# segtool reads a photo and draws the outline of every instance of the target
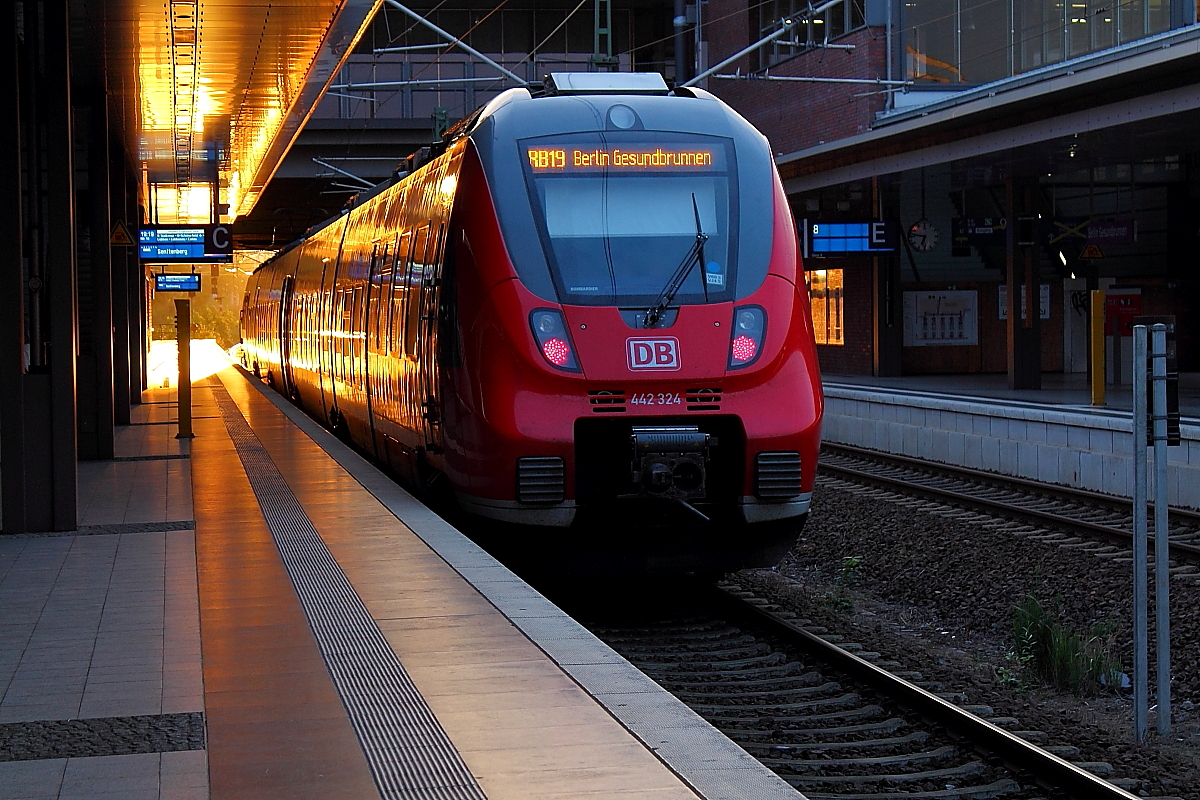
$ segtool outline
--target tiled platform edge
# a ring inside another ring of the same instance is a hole
[[[823,440],[839,443],[1127,497],[1132,493],[1132,423],[1129,413],[1076,406],[1049,406],[1032,403],[924,393],[826,383]],[[1200,427],[1193,418],[1182,423],[1182,446],[1168,448],[1168,502],[1174,505],[1200,509]]]

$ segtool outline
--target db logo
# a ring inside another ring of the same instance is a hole
[[[640,339],[632,338],[627,340],[629,368],[633,370],[676,370],[680,369],[678,350],[678,340],[674,337],[654,339]]]

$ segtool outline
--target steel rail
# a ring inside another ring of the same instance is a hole
[[[962,466],[929,461],[902,455],[877,451],[846,444],[823,443],[821,448],[871,460],[901,464],[928,471],[947,473],[957,476],[1004,485],[1018,486],[1065,499],[1104,504],[1114,509],[1129,511],[1131,500],[1084,489],[1044,483],[1020,477],[1003,475]],[[1169,509],[1170,516],[1200,525],[1200,512],[1172,505]]]
[[[835,473],[857,480],[902,490],[907,493],[987,511],[997,511],[1026,521],[1048,524],[1095,534],[1124,545],[1131,545],[1132,533],[1123,529],[943,488],[914,483],[898,478],[854,469],[846,466],[821,463],[818,472]],[[865,459],[909,464],[926,472],[939,471],[975,478],[1002,485],[1006,483],[1069,499],[1084,501],[1100,501],[1117,508],[1119,502],[1104,496],[1056,487],[1048,487],[1044,484],[891,455],[837,445],[833,447]],[[1190,562],[1200,561],[1200,546],[1168,541],[1171,556]],[[1172,510],[1172,515],[1192,518],[1191,512]],[[1156,537],[1152,534],[1149,539],[1152,543]]]
[[[1081,800],[1138,800],[1136,796],[1073,764],[881,668],[773,613],[714,586],[710,588],[722,604],[743,617],[747,616],[775,630],[784,638],[796,644],[812,656],[849,675],[935,723],[941,725],[1002,758],[1008,767],[1026,771],[1038,781],[1068,792]]]

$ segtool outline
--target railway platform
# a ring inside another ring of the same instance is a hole
[[[1129,387],[1109,387],[1106,407],[1089,406],[1088,385],[1082,376],[1045,375],[1043,390],[1009,390],[1004,375],[909,376],[896,378],[828,375],[824,377],[825,410],[823,440],[1126,497],[1132,495],[1132,396]],[[1181,446],[1168,448],[1168,500],[1173,505],[1200,509],[1200,375],[1189,373],[1180,376]]]
[[[794,790],[325,430],[236,370],[226,369],[194,386],[194,440],[176,440],[174,392],[151,390],[119,433],[117,459],[87,464],[82,474],[78,531],[5,537],[0,543],[0,688],[0,798],[467,798],[795,798]]]

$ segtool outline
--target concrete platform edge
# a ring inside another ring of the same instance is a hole
[[[823,386],[826,404],[822,435],[826,441],[1094,491],[1129,498],[1132,488],[1132,421],[1128,411],[1076,406],[1045,405],[1014,400],[834,383]],[[1194,418],[1185,418],[1181,423],[1182,445],[1168,448],[1168,501],[1175,506],[1200,508],[1200,427]]]

